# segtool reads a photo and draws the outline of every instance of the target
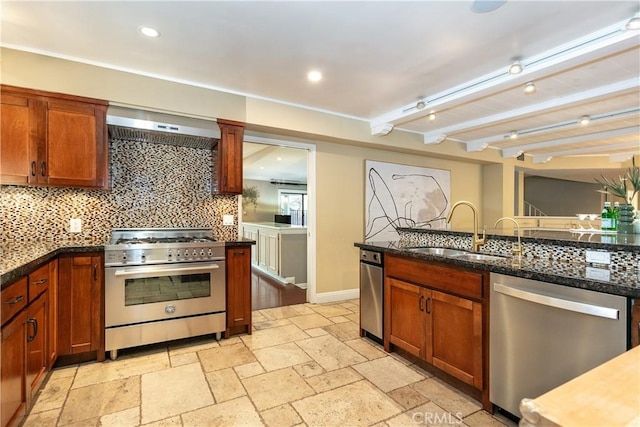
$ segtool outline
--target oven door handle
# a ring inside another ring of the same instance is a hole
[[[131,268],[124,270],[116,270],[114,273],[115,276],[125,276],[141,274],[141,273],[148,274],[157,274],[155,273],[163,274],[175,272],[180,273],[188,272],[193,271],[208,271],[219,268],[219,264],[209,264],[205,266],[184,267],[170,268],[151,268],[147,267],[135,268]]]

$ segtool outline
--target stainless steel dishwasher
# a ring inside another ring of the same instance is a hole
[[[360,322],[361,334],[382,341],[383,337],[383,274],[383,260],[382,253],[365,250],[360,250]]]
[[[626,351],[627,347],[627,303],[624,297],[515,277],[492,273],[490,295],[490,402],[520,418],[519,404],[522,398],[535,398]]]

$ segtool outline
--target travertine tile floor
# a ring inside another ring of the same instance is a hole
[[[201,426],[262,425],[282,427],[299,425],[318,426],[370,425],[375,427],[434,425],[500,426],[514,424],[484,412],[478,403],[396,355],[385,353],[379,345],[358,336],[358,300],[321,305],[304,304],[254,311],[254,331],[252,335],[237,336],[217,342],[211,337],[193,339],[120,352],[118,360],[67,367],[53,370],[23,426]]]

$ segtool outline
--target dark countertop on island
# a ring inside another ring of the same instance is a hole
[[[41,265],[53,259],[60,254],[71,253],[96,252],[103,252],[105,244],[109,243],[104,241],[82,240],[75,241],[35,241],[3,242],[0,246],[0,282],[2,289],[13,282],[17,279],[28,274]],[[225,241],[225,246],[243,246],[255,244],[255,240],[241,238],[231,241]]]
[[[629,270],[609,270],[583,263],[563,262],[522,257],[520,265],[512,265],[512,259],[507,257],[497,260],[473,261],[417,252],[407,249],[413,245],[397,242],[364,242],[353,244],[362,249],[377,251],[389,254],[409,257],[419,259],[444,262],[449,264],[546,282],[628,297],[640,298],[640,273],[637,269]]]

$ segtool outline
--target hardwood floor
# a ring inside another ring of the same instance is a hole
[[[252,310],[258,310],[268,308],[306,303],[306,290],[298,287],[292,284],[283,285],[258,271],[252,268]]]

